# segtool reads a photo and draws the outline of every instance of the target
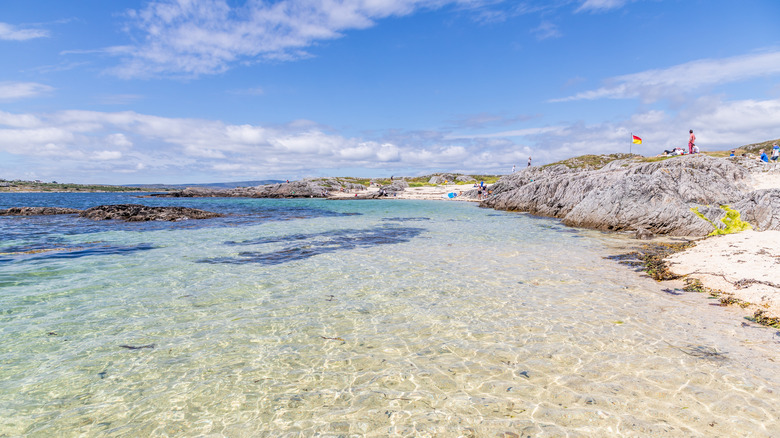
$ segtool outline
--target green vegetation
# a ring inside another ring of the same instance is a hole
[[[658,157],[644,157],[639,160],[641,162],[648,162],[646,163],[658,162],[673,158],[675,157],[673,156],[662,156]]]
[[[722,205],[719,207],[727,213],[721,221],[725,226],[724,228],[720,228],[712,221],[707,218],[701,213],[698,211],[698,207],[690,208],[697,216],[711,224],[715,229],[708,236],[731,234],[751,229],[752,228],[750,224],[740,219],[740,213],[726,205]]]
[[[616,154],[602,155],[584,155],[541,166],[543,168],[559,165],[563,165],[572,169],[587,169],[596,170],[601,168],[613,161],[632,158],[641,156],[635,154],[615,153]]]
[[[748,153],[757,154],[761,148],[766,151],[770,151],[775,143],[780,144],[780,139],[775,139],[753,144],[742,146],[737,148],[737,156],[744,152]],[[728,156],[728,152],[725,152],[725,156]]]
[[[467,175],[452,173],[442,173],[411,177],[394,177],[394,180],[404,180],[411,187],[435,187],[437,184],[428,183],[433,176],[452,175],[453,177],[464,176],[471,178],[467,181],[461,181],[449,180],[447,184],[468,185],[472,185],[474,182],[483,181],[487,184],[494,184],[502,175]],[[389,185],[393,182],[388,178],[369,178],[347,177],[338,177],[334,178],[319,178],[323,186],[330,187],[336,183],[343,185],[349,183],[362,185],[367,187],[372,182],[381,185]]]
[[[10,181],[0,179],[0,192],[95,192],[133,192],[144,191],[136,187],[130,187],[107,185],[88,185],[68,183],[61,183],[53,182],[49,183],[38,181],[30,181],[16,180]]]
[[[766,315],[764,310],[760,309],[754,313],[753,320],[757,323],[762,325],[769,326],[780,329],[780,318],[770,317]]]

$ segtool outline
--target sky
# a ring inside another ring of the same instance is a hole
[[[505,174],[526,166],[529,156],[537,166],[580,155],[630,152],[652,156],[674,146],[686,146],[692,128],[702,151],[719,150],[780,138],[780,0],[291,0],[0,0],[0,178],[95,184],[200,183],[335,176],[376,177],[428,175],[432,173]],[[631,134],[643,138],[642,145],[631,145]]]

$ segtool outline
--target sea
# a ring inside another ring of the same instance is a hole
[[[473,203],[449,201],[199,198],[152,198],[126,193],[0,193],[0,209],[17,206],[88,207],[109,204],[177,205],[224,213],[222,218],[173,222],[92,221],[75,215],[0,217],[0,436],[193,437],[584,437],[596,436],[667,437],[780,437],[780,331],[755,324],[739,306],[721,307],[717,299],[658,282],[612,258],[640,244],[625,236],[567,227],[554,219],[481,208]]]

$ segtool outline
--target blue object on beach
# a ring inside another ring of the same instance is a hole
[[[456,193],[452,192],[451,192],[446,195],[450,198],[453,198],[457,196]]]

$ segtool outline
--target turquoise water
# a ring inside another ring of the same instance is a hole
[[[775,436],[780,427],[780,333],[747,323],[738,309],[716,307],[704,296],[673,291],[603,256],[620,253],[629,243],[617,236],[567,228],[552,220],[477,208],[474,204],[442,201],[362,201],[210,199],[138,199],[122,194],[17,194],[0,196],[0,207],[38,205],[87,207],[107,203],[179,205],[231,213],[225,218],[201,221],[131,224],[87,221],[74,217],[0,217],[0,436],[493,436],[504,433],[535,436]]]

